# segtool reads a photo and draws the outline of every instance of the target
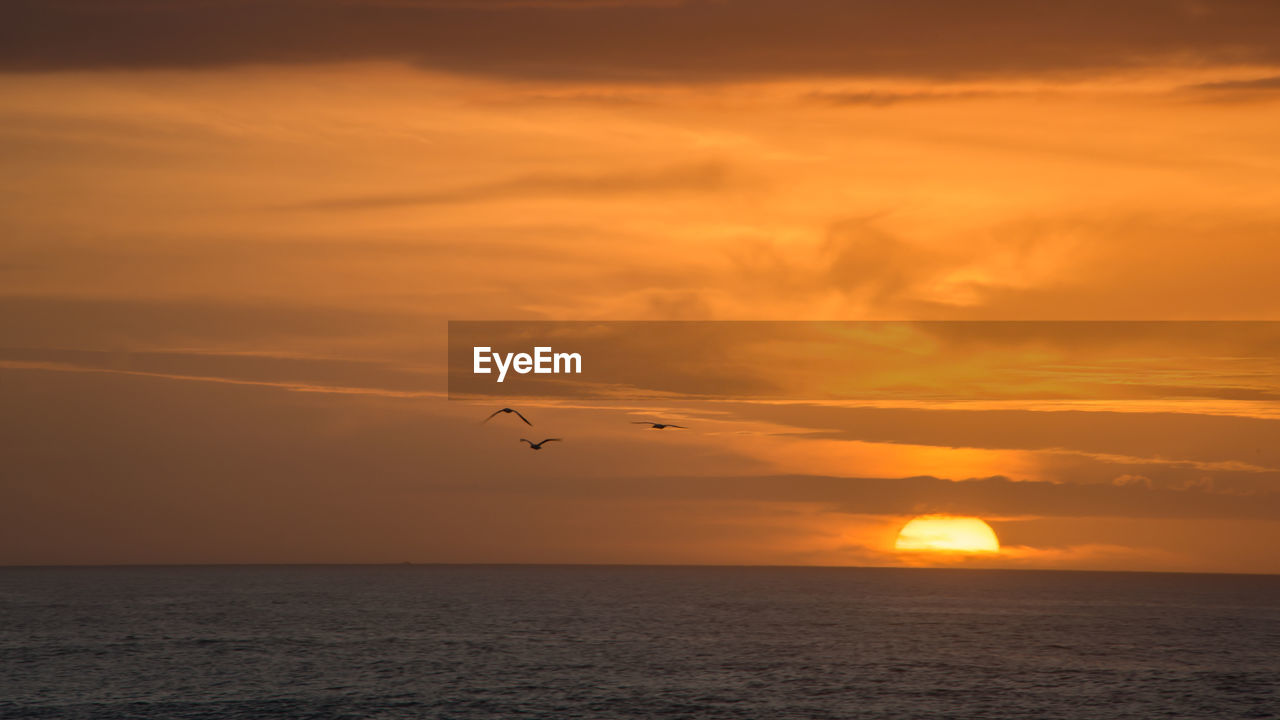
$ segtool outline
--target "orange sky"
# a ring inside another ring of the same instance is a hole
[[[914,379],[941,392],[957,383],[987,382],[984,403],[904,402],[890,373],[851,389],[817,352],[813,376],[754,358],[754,375],[795,386],[830,377],[846,394],[839,403],[718,401],[530,403],[531,419],[566,442],[530,454],[507,416],[479,426],[491,404],[445,400],[446,320],[1280,320],[1274,268],[1280,267],[1280,8],[1268,2],[986,3],[978,10],[947,2],[543,2],[371,0],[164,3],[147,0],[29,0],[0,9],[0,485],[0,563],[255,562],[558,562],[896,564],[894,533],[916,512],[954,511],[989,519],[1008,550],[968,562],[991,566],[1280,572],[1280,472],[1271,331],[1247,330],[1243,346],[1202,337],[1126,350],[1142,371],[1098,378],[1081,354],[1040,346],[1019,361],[1126,388],[1049,401],[983,364],[943,363]],[[657,415],[691,426],[689,432],[649,432],[628,421]],[[936,340],[926,336],[887,339],[893,349]]]

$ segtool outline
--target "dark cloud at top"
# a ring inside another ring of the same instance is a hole
[[[130,0],[9,0],[0,7],[0,67],[10,70],[213,67],[249,63],[297,63],[383,59],[406,61],[439,70],[531,78],[687,81],[804,75],[968,77],[1125,68],[1166,62],[1267,64],[1280,61],[1280,5],[1264,0],[1227,0],[1205,4],[1183,0],[1135,0],[1123,3],[1089,0],[1070,2],[1007,0],[957,3],[946,0],[905,0],[893,3],[821,0],[799,3],[782,0],[692,1],[681,3],[623,2],[381,2],[350,0],[204,0],[200,2],[165,3]]]

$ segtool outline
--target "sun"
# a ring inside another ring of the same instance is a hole
[[[905,524],[900,531],[895,544],[895,551],[903,552],[997,553],[1000,549],[998,538],[992,528],[980,518],[943,515],[926,515],[914,518]]]

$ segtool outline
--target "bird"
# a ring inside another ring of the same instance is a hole
[[[532,450],[540,450],[545,443],[555,441],[563,441],[559,438],[548,438],[536,443],[533,442],[527,439],[521,438],[522,442],[528,443]]]
[[[511,408],[503,408],[496,411],[486,418],[485,422],[487,422],[500,413],[506,413],[510,414],[513,413],[528,425],[532,426],[532,423],[525,418],[520,412]]]
[[[652,430],[653,429],[661,430],[669,427],[673,428],[688,429],[683,426],[667,423],[661,423],[649,421],[633,421],[632,424],[643,424],[650,425]]]

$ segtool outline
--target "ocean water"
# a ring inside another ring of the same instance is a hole
[[[958,570],[406,565],[0,569],[0,718],[842,718],[1280,718],[1280,577]]]

